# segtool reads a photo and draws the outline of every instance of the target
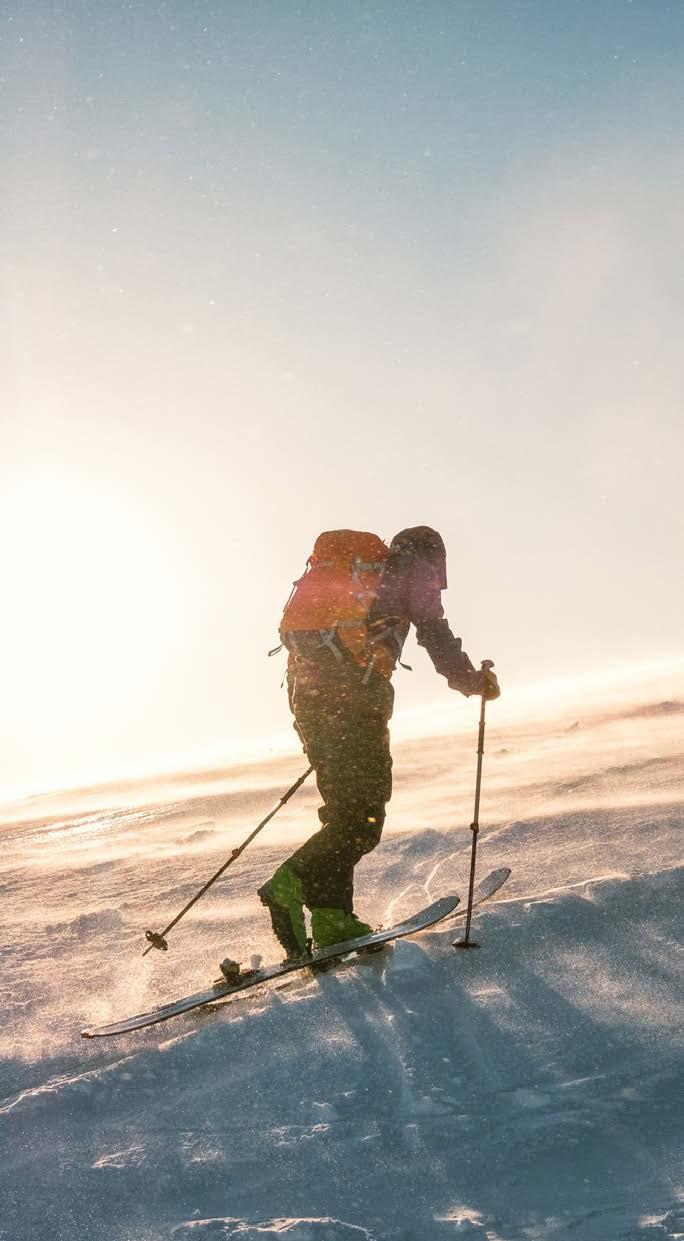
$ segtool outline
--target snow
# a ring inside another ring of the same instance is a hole
[[[163,1238],[313,1241],[563,1241],[673,1241],[684,1236],[682,1189],[682,835],[681,703],[671,690],[658,699],[614,710],[499,726],[490,710],[477,873],[511,865],[511,879],[473,921],[479,951],[454,952],[464,922],[455,918],[391,950],[315,977],[301,973],[214,1007],[122,1038],[81,1040],[81,1027],[128,1015],[197,989],[215,977],[222,957],[277,956],[255,889],[285,851],[284,837],[313,822],[315,789],[297,799],[169,936],[170,952],[142,955],[145,928],[161,929],[302,770],[302,757],[284,756],[237,772],[180,776],[154,786],[84,791],[6,808],[0,869],[3,1019],[0,1031],[0,1237],[20,1241],[153,1241]],[[449,891],[467,891],[475,741],[471,732],[396,746],[396,794],[383,844],[359,867],[358,908],[376,922],[397,920]]]

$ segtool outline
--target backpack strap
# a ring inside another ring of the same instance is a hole
[[[337,625],[329,629],[318,631],[321,640],[317,649],[326,647],[330,649],[337,663],[343,662],[343,655],[338,645],[335,641],[335,637],[337,633],[338,627]]]

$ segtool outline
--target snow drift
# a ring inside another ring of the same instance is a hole
[[[684,1234],[681,1192],[682,1028],[680,943],[682,930],[681,777],[671,731],[682,718],[670,708],[634,719],[507,736],[498,777],[494,748],[487,757],[478,874],[503,864],[514,868],[508,884],[475,920],[480,951],[456,953],[450,945],[463,925],[452,920],[385,953],[316,977],[301,974],[162,1026],[104,1043],[80,1040],[79,1029],[164,1002],[210,981],[222,956],[277,955],[255,889],[282,854],[283,846],[253,847],[171,935],[169,953],[142,957],[145,926],[162,926],[246,832],[245,808],[263,812],[274,798],[270,777],[246,794],[232,818],[223,805],[210,832],[204,795],[155,804],[12,818],[1,831],[2,1025],[0,1031],[0,1235],[19,1241],[261,1240],[283,1234],[294,1241],[439,1241],[468,1236],[486,1241],[673,1241]],[[453,797],[453,741],[426,742],[434,776],[431,828],[393,833],[358,868],[358,908],[376,921],[397,920],[448,891],[467,891],[470,799]],[[420,766],[411,782],[409,753],[398,788],[398,815],[410,818],[424,786]],[[553,787],[547,814],[539,799],[546,778]],[[520,799],[513,794],[511,761],[522,775]],[[300,825],[313,798],[298,807]],[[637,745],[635,727],[650,730]]]

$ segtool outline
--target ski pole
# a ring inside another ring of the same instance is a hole
[[[168,944],[166,938],[169,932],[227,869],[241,854],[258,834],[301,786],[314,769],[311,765],[280,799],[272,809],[250,834],[241,845],[233,850],[228,859],[191,899],[163,931],[159,933],[149,930],[145,931],[146,938],[149,942],[142,955],[145,956],[153,947],[164,951],[168,950]]]
[[[477,772],[473,823],[471,822],[472,842],[468,904],[465,933],[464,938],[453,942],[455,948],[465,949],[479,947],[478,943],[470,940],[470,932],[472,913],[476,863],[477,842],[479,830],[479,811],[484,747],[486,698],[483,691],[482,697],[479,722]],[[485,672],[494,666],[493,661],[489,660],[483,660],[480,669]]]

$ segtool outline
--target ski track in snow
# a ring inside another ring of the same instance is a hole
[[[480,949],[457,954],[451,946],[464,924],[454,918],[390,950],[315,977],[300,974],[148,1030],[107,1041],[85,1042],[77,1036],[82,1025],[119,1017],[182,995],[214,977],[221,955],[275,955],[255,889],[284,850],[254,848],[172,935],[170,952],[141,959],[145,926],[162,926],[226,854],[226,835],[210,829],[203,806],[185,819],[174,804],[171,848],[165,812],[115,816],[109,829],[97,818],[98,849],[81,830],[52,848],[36,826],[12,832],[0,864],[3,1022],[0,1032],[0,1241],[203,1241],[212,1238],[254,1241],[284,1235],[291,1241],[547,1241],[676,1241],[684,1236],[682,1196],[682,914],[681,803],[665,801],[662,790],[653,805],[599,806],[482,827],[477,878],[504,864],[514,868],[510,881],[473,922]],[[449,891],[466,894],[471,838],[466,822],[457,828],[391,836],[359,867],[358,906],[376,921],[396,920]]]

